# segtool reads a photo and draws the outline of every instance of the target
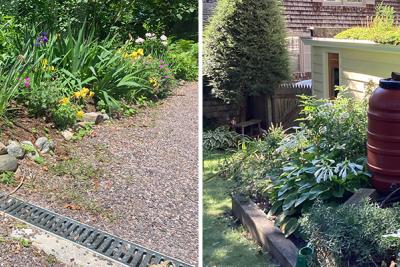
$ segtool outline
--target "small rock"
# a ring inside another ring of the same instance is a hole
[[[41,153],[45,154],[51,151],[54,151],[55,147],[55,144],[53,140],[49,140],[49,141],[45,143],[41,151]]]
[[[10,141],[8,146],[7,147],[7,153],[11,156],[15,157],[19,159],[22,159],[24,157],[25,153],[25,152],[22,146],[18,142],[14,141]]]
[[[103,116],[103,120],[105,121],[110,120],[110,118],[108,114],[104,113],[105,114],[100,114]]]
[[[37,139],[35,143],[36,147],[38,147],[39,150],[42,150],[44,146],[48,141],[48,138],[46,137],[41,137]]]
[[[35,144],[39,149],[40,152],[44,154],[50,152],[50,151],[54,151],[55,147],[55,144],[53,140],[49,140],[48,138],[44,137],[39,137],[35,143]]]
[[[68,141],[72,139],[73,135],[74,135],[73,132],[72,132],[68,130],[65,130],[61,132],[62,136]]]
[[[15,157],[8,155],[0,155],[0,172],[12,171],[16,171],[18,167],[18,161]]]
[[[102,123],[104,120],[104,118],[102,114],[101,113],[91,112],[89,113],[85,113],[83,116],[82,121],[85,122],[94,122],[96,125]]]
[[[7,154],[7,148],[4,144],[0,142],[0,155],[4,155]]]

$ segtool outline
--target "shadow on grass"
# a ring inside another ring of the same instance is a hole
[[[233,183],[215,176],[218,163],[226,157],[229,157],[229,154],[207,152],[204,155],[204,165],[203,207],[203,258],[204,266],[233,266],[276,266],[269,261],[256,243],[247,238],[247,233],[241,226],[237,226],[233,218],[229,216],[231,209],[231,199],[229,193]]]

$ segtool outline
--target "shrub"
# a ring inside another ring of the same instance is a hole
[[[25,26],[38,25],[47,30],[57,32],[66,32],[71,25],[73,29],[79,28],[85,21],[90,24],[96,27],[96,37],[102,39],[111,34],[117,35],[118,39],[126,40],[129,33],[143,33],[147,31],[154,31],[158,33],[167,32],[165,33],[192,37],[197,35],[197,8],[198,2],[194,0],[177,0],[169,1],[149,0],[145,1],[133,0],[102,0],[92,1],[72,0],[64,1],[42,0],[12,0],[10,1],[1,1],[0,6],[0,11],[16,17],[19,23]]]
[[[38,116],[49,115],[52,108],[56,106],[61,98],[65,95],[63,94],[64,87],[56,80],[52,81],[45,81],[41,82],[39,86],[33,85],[33,84],[27,88],[24,84],[20,92],[21,97],[22,95],[22,100],[27,107],[31,115],[38,117]],[[29,77],[24,79],[26,80],[30,78]]]
[[[63,130],[75,124],[77,120],[77,113],[79,112],[79,108],[75,105],[71,104],[61,104],[52,110],[51,117],[57,127]]]
[[[241,103],[246,96],[265,92],[271,88],[275,88],[280,82],[288,78],[289,72],[289,63],[285,39],[285,28],[282,16],[281,7],[278,0],[222,0],[218,2],[215,14],[206,30],[204,40],[204,74],[208,76],[215,96],[229,102]]]
[[[400,249],[400,244],[399,240],[385,238],[384,235],[396,233],[400,226],[400,207],[382,209],[376,204],[372,204],[365,201],[360,205],[332,207],[328,206],[320,201],[317,201],[310,210],[301,220],[301,229],[307,240],[315,249],[317,254],[318,262],[321,266],[343,267],[346,266],[375,266],[380,265],[383,260],[390,261]]]
[[[203,148],[210,151],[213,150],[224,150],[230,148],[235,148],[238,146],[240,139],[241,141],[242,136],[232,131],[227,126],[223,126],[214,130],[210,130],[205,132],[203,135]]]
[[[167,57],[168,62],[171,62],[172,67],[174,72],[177,79],[187,80],[190,81],[197,80],[198,74],[198,44],[192,41],[188,40],[180,40],[170,45]]]

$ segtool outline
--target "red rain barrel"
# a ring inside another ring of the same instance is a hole
[[[392,78],[380,80],[379,87],[373,93],[369,101],[368,120],[368,141],[367,145],[368,155],[368,165],[369,169],[372,174],[372,184],[377,190],[384,193],[390,192],[400,186],[400,73],[392,73]]]

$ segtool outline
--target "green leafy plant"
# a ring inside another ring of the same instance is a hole
[[[272,129],[266,140],[257,140],[247,144],[247,149],[240,151],[227,162],[221,169],[222,174],[237,181],[238,185],[236,190],[263,201],[267,200],[271,205],[268,210],[269,214],[276,216],[276,224],[289,236],[295,232],[299,224],[297,219],[302,213],[307,211],[318,198],[329,201],[341,202],[358,188],[368,186],[369,176],[365,165],[367,116],[367,99],[360,101],[349,97],[345,88],[338,88],[339,92],[337,100],[318,99],[314,97],[302,96],[301,101],[303,107],[300,125],[291,133],[286,133]]]
[[[57,80],[52,81],[50,80],[41,82],[40,85],[33,85],[28,88],[23,88],[20,92],[21,96],[19,97],[24,104],[28,107],[30,114],[35,116],[50,115],[51,109],[58,105],[59,100],[64,96],[64,86]]]
[[[45,159],[39,155],[36,155],[33,159],[34,162],[40,165],[42,165],[46,163]]]
[[[335,38],[340,39],[366,40],[375,41],[375,42],[385,44],[400,45],[400,28],[395,23],[395,9],[391,6],[383,5],[383,1],[376,9],[376,13],[373,21],[369,27],[357,27],[351,28],[340,33],[335,36]]]
[[[85,124],[81,127],[79,129],[74,135],[72,138],[73,142],[74,141],[82,140],[85,136],[90,135],[93,131],[93,123],[88,123],[86,124]]]
[[[189,81],[196,80],[198,76],[198,44],[190,40],[179,40],[174,43],[170,45],[167,56],[168,60],[171,64],[174,72],[177,79],[187,80]]]
[[[0,183],[7,185],[11,185],[15,184],[15,179],[14,172],[4,172],[0,174]]]
[[[395,239],[386,239],[385,235],[396,232],[400,225],[400,211],[399,207],[381,209],[376,203],[369,203],[366,200],[359,205],[342,205],[338,207],[333,207],[323,203],[322,201],[317,201],[309,212],[301,218],[301,230],[306,239],[315,250],[317,254],[318,264],[322,266],[342,267],[347,266],[373,266],[380,265],[383,260],[390,264],[391,258],[400,250],[400,241]]]
[[[61,129],[65,129],[75,124],[77,120],[77,113],[79,110],[77,106],[71,104],[67,104],[65,105],[60,105],[52,110],[51,116],[56,126]]]
[[[207,131],[203,133],[203,148],[206,150],[222,150],[230,148],[234,148],[238,146],[240,141],[242,138],[242,136],[233,131],[231,131],[228,126],[224,126],[217,128],[214,130]]]

